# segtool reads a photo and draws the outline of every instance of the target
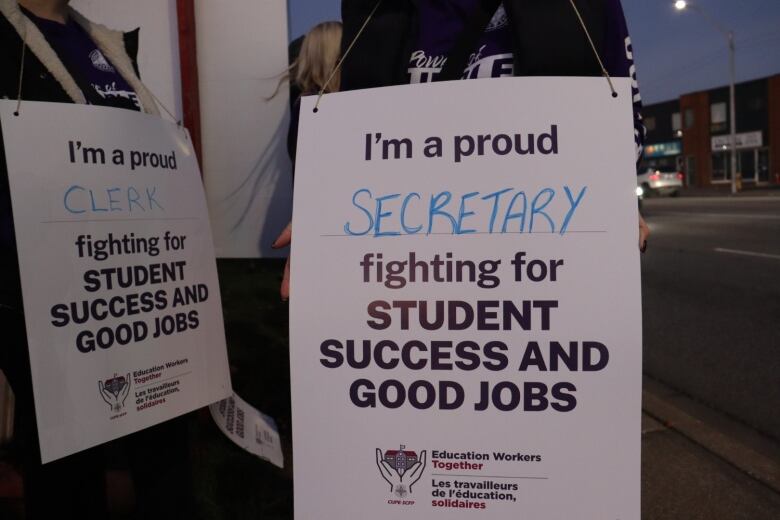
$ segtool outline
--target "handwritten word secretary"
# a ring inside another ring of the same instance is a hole
[[[565,234],[571,221],[587,193],[587,185],[576,190],[564,185],[562,197],[560,192],[550,187],[531,192],[508,188],[485,194],[475,191],[459,195],[446,191],[422,195],[418,192],[385,194],[377,196],[366,188],[357,190],[352,197],[352,203],[358,215],[344,224],[344,232],[351,236],[373,236],[378,237],[438,233],[464,234],[483,233],[522,233],[545,232]]]

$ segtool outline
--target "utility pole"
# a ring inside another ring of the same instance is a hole
[[[727,29],[713,18],[698,5],[686,0],[678,0],[674,3],[674,7],[679,11],[683,11],[689,7],[697,12],[710,23],[720,32],[726,36],[728,44],[729,53],[730,83],[729,87],[730,91],[729,97],[730,113],[729,117],[730,121],[730,166],[731,194],[737,194],[737,153],[736,130],[736,95],[735,91],[736,79],[735,53],[736,49],[735,44],[734,32]]]

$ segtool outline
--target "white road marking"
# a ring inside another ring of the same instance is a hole
[[[780,255],[756,252],[737,250],[722,248],[715,248],[714,251],[722,253],[734,254],[746,256],[750,256],[763,258],[767,258],[771,259],[780,260]]]
[[[665,198],[653,198],[647,201],[649,204],[671,205],[687,203],[691,203],[695,204],[700,203],[725,202],[730,203],[772,202],[780,203],[780,196],[759,196],[737,197],[728,197],[714,196],[712,197],[691,197],[673,198],[669,197]]]
[[[696,217],[703,217],[727,219],[731,218],[746,219],[761,219],[780,220],[780,215],[768,214],[721,213],[712,213],[688,212],[665,212],[653,216],[673,216]]]

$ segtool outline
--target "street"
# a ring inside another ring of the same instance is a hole
[[[678,198],[653,198],[644,201],[642,212],[652,232],[648,250],[642,259],[644,354],[644,373],[775,439],[780,439],[780,415],[776,412],[780,397],[780,222],[780,196],[740,197]]]

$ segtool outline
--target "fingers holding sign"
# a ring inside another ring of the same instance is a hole
[[[287,301],[289,298],[290,272],[290,256],[288,255],[283,274],[282,281],[280,287],[280,295],[283,301]],[[278,249],[289,246],[291,243],[291,221],[284,229],[274,242],[271,248]]]
[[[644,253],[647,248],[647,240],[650,234],[650,230],[646,223],[641,215],[639,215],[639,244],[640,252]]]

